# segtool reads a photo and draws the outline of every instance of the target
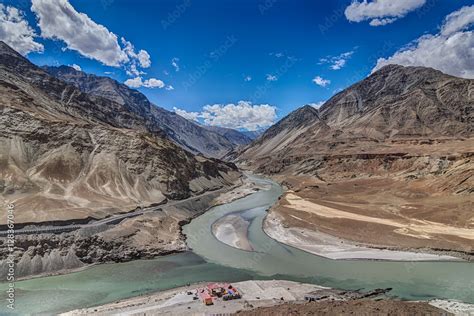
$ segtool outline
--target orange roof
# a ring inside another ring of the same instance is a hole
[[[209,283],[207,286],[208,289],[210,290],[218,288],[228,288],[229,286],[229,284],[227,283]]]

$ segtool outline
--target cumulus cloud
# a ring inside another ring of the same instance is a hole
[[[244,81],[248,82],[252,80],[252,77],[250,76],[245,76],[244,79]]]
[[[373,26],[380,26],[392,23],[408,14],[410,12],[419,8],[425,4],[427,0],[371,0],[361,0],[363,1],[355,0],[345,9],[345,15],[348,20],[354,22],[359,22],[367,20],[371,20],[369,24]]]
[[[266,80],[269,81],[277,81],[278,79],[278,77],[274,75],[270,74],[267,74],[266,76]]]
[[[327,101],[318,101],[320,102],[311,103],[307,104],[309,105],[317,109],[318,109]]]
[[[171,85],[167,85],[165,89],[169,91],[174,90],[174,87]]]
[[[471,27],[474,22],[474,6],[466,6],[450,14],[446,17],[444,22],[441,28],[441,34],[445,36],[451,35],[457,32],[466,30]]]
[[[133,44],[122,37],[121,41],[124,46],[123,50],[129,58],[129,62],[126,66],[128,74],[137,76],[145,73],[137,68],[143,68],[147,68],[151,66],[151,61],[150,56],[147,51],[141,50],[137,53]]]
[[[152,78],[145,80],[144,80],[139,76],[134,78],[126,80],[124,83],[128,86],[132,88],[138,88],[142,87],[151,88],[160,88],[160,89],[165,87],[165,83],[161,80],[153,78]]]
[[[85,14],[77,12],[67,0],[32,0],[32,11],[38,16],[38,25],[41,30],[41,36],[45,38],[64,41],[69,49],[77,51],[82,55],[99,61],[108,66],[118,66],[123,63],[128,61],[127,55],[121,48],[118,43],[117,36],[102,25],[96,23]]]
[[[76,51],[85,57],[96,60],[107,66],[118,67],[123,67],[128,75],[135,77],[126,81],[137,87],[140,83],[141,77],[144,73],[140,68],[147,68],[151,66],[151,59],[149,53],[143,49],[137,52],[133,44],[122,37],[119,44],[117,35],[110,31],[104,26],[95,22],[87,15],[78,11],[70,4],[68,0],[32,0],[32,5],[31,9],[36,15],[42,38],[64,41],[67,49]],[[141,82],[142,86],[155,87],[160,87],[161,85],[156,79],[152,78]]]
[[[438,34],[430,34],[422,36],[406,47],[398,51],[392,56],[388,58],[379,58],[373,72],[388,64],[397,64],[407,66],[420,66],[431,67],[452,75],[465,78],[474,78],[474,34],[472,27],[474,24],[474,6],[467,6],[448,15],[445,19]]]
[[[189,120],[196,121],[198,121],[199,116],[200,118],[200,113],[198,112],[188,112],[184,110],[180,109],[176,107],[173,107],[174,112],[179,115]]]
[[[69,66],[71,67],[78,71],[82,71],[81,67],[80,66],[76,64],[73,64]]]
[[[178,63],[179,62],[179,58],[174,57],[171,62],[173,67],[174,67],[176,72],[179,72],[180,71],[180,67]]]
[[[0,39],[17,51],[21,54],[25,55],[31,52],[41,52],[45,49],[43,45],[35,41],[36,33],[30,26],[24,16],[23,12],[14,7],[0,4]]]
[[[176,113],[184,117],[197,121],[202,121],[205,125],[214,126],[218,126],[236,129],[244,129],[253,131],[268,127],[274,123],[277,117],[276,112],[276,107],[266,104],[261,104],[255,105],[247,101],[240,101],[236,104],[217,104],[204,106],[202,112],[188,112],[184,110],[175,108],[174,109]]]
[[[325,87],[331,83],[331,81],[323,78],[320,76],[316,76],[312,81],[313,83],[322,87]]]
[[[140,50],[138,54],[137,53],[137,57],[140,63],[141,67],[146,68],[150,67],[151,65],[151,60],[150,56],[148,52],[144,50]]]
[[[339,70],[343,68],[346,65],[347,61],[351,58],[354,53],[354,51],[349,51],[336,56],[328,56],[319,60],[319,64],[329,64],[331,69],[334,70]]]

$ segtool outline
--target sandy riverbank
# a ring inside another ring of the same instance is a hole
[[[310,176],[276,176],[275,180],[284,183],[286,191],[277,204],[272,207],[264,224],[266,233],[273,238],[279,241],[315,254],[334,259],[372,259],[405,260],[473,260],[474,238],[472,203],[472,197],[463,195],[436,194],[423,187],[412,187],[397,180],[380,178],[347,180],[331,183]]]
[[[236,215],[228,215],[223,217],[217,221],[212,225],[212,232],[217,239],[222,242],[232,247],[248,251],[252,251],[253,247],[248,239],[248,228],[250,223],[246,220],[240,216]]]
[[[213,206],[229,203],[235,200],[243,198],[260,190],[263,190],[267,188],[265,185],[256,183],[246,176],[240,178],[240,183],[238,186],[231,190],[222,194],[213,200]]]
[[[358,259],[381,260],[408,261],[455,261],[460,259],[452,256],[403,251],[387,250],[378,249],[360,246],[352,242],[338,238],[322,232],[298,227],[287,227],[282,222],[282,218],[274,212],[267,215],[264,224],[264,231],[272,238],[280,242],[308,252],[313,254],[331,259]]]

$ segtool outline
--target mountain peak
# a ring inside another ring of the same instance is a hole
[[[283,120],[291,121],[293,124],[300,125],[304,125],[307,123],[312,123],[320,119],[319,114],[319,110],[310,105],[304,105],[304,106],[292,112],[286,117]]]

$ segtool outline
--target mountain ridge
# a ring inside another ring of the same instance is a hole
[[[137,90],[131,88],[111,78],[104,76],[99,76],[76,70],[68,66],[61,66],[57,67],[49,66],[42,67],[55,77],[74,85],[84,92],[93,95],[111,100],[123,105],[131,112],[141,117],[145,120],[147,126],[151,128],[158,128],[162,129],[169,139],[185,149],[195,154],[199,153],[215,158],[219,158],[243,143],[240,139],[235,143],[236,137],[227,137],[213,129],[207,128],[184,118],[173,112],[168,111],[150,102],[146,96]],[[239,132],[235,131],[234,135]],[[246,144],[251,141],[247,140]]]
[[[16,221],[36,222],[90,217],[101,218],[117,212],[128,211],[137,207],[162,202],[167,198],[180,199],[231,185],[239,173],[234,165],[211,158],[197,157],[171,142],[160,127],[148,127],[140,116],[131,112],[123,105],[105,98],[84,93],[74,86],[53,77],[4,44],[0,42],[0,123],[3,133],[0,138],[0,190],[2,200],[14,201],[18,211]]]
[[[355,171],[335,172],[341,166],[336,162],[344,157],[355,164],[368,164],[372,159],[377,167],[385,157],[422,157],[421,149],[425,148],[427,157],[435,162],[435,156],[447,156],[452,149],[448,144],[451,140],[460,150],[453,153],[461,160],[470,154],[466,147],[473,136],[474,80],[453,77],[429,68],[388,65],[355,84],[340,92],[330,99],[318,110],[307,105],[292,112],[271,127],[257,139],[232,156],[240,165],[268,174],[278,174],[282,173],[315,175],[324,178],[325,173],[329,176],[358,177]],[[460,181],[452,180],[450,190],[467,193],[471,191],[463,180],[462,173],[456,173]],[[380,169],[380,175],[384,172],[396,172],[388,164]],[[360,176],[367,176],[376,172],[360,169]],[[436,183],[446,189],[441,180],[437,179]],[[411,168],[408,164],[400,170]],[[361,157],[368,157],[365,163]],[[450,165],[440,160],[440,164]],[[418,159],[413,158],[413,164]]]

